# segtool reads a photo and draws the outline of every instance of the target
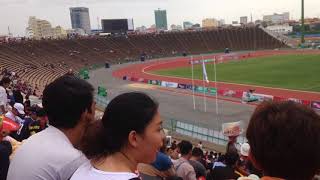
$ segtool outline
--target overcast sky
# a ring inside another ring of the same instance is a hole
[[[261,19],[263,15],[275,13],[290,12],[290,18],[297,19],[300,17],[300,0],[0,0],[0,34],[7,34],[9,25],[13,35],[24,35],[29,16],[35,16],[38,18],[48,20],[54,26],[60,25],[66,29],[71,28],[69,7],[80,6],[88,7],[90,12],[91,26],[94,30],[98,25],[97,18],[134,18],[135,28],[142,25],[149,26],[154,24],[154,10],[158,8],[167,9],[168,25],[175,24],[180,25],[187,20],[196,23],[201,23],[202,18],[208,18],[225,19],[227,24],[234,20],[239,21],[239,16],[248,16],[252,13],[254,20]],[[305,0],[306,17],[320,17],[320,0]]]

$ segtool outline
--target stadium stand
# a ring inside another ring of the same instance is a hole
[[[150,58],[175,56],[184,52],[191,54],[207,53],[221,51],[227,47],[233,50],[247,50],[270,49],[288,47],[285,43],[277,39],[258,27],[231,27],[227,28],[219,28],[210,30],[196,31],[168,32],[163,32],[156,34],[135,34],[124,36],[93,37],[73,39],[57,40],[44,40],[38,41],[26,40],[19,42],[11,42],[0,45],[0,67],[5,68],[17,73],[33,86],[37,85],[42,89],[49,83],[58,77],[72,69],[77,71],[84,67],[107,62],[111,64],[129,61],[130,60],[139,60],[139,56],[144,53]]]

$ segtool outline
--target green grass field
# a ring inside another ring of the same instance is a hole
[[[267,57],[253,58],[249,60],[235,62],[230,62],[217,65],[217,78],[218,82],[228,82],[271,87],[285,88],[290,89],[320,92],[320,55],[276,55]],[[152,72],[152,73],[162,75],[180,77],[191,78],[191,66],[179,68],[161,70]],[[202,65],[194,65],[194,75],[195,79],[202,79]],[[214,68],[213,64],[207,64],[206,67],[210,82],[214,80]]]

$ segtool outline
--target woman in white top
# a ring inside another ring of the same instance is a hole
[[[158,103],[145,94],[137,92],[132,92],[119,95],[110,102],[105,111],[102,120],[89,127],[83,144],[80,148],[90,161],[90,163],[85,164],[78,169],[72,177],[71,180],[123,180],[138,179],[137,167],[138,163],[151,163],[156,159],[156,155],[162,145],[162,139],[164,135],[162,132],[162,122],[158,110]]]

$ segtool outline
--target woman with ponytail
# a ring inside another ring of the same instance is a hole
[[[158,110],[158,104],[151,98],[145,94],[137,92],[133,92],[120,95],[113,99],[108,105],[104,113],[102,120],[94,123],[88,130],[84,142],[80,148],[90,161],[79,168],[72,177],[71,180],[121,180],[138,179],[137,168],[138,163],[151,163],[156,159],[156,155],[162,145],[162,140],[164,135],[162,132],[162,122]]]

